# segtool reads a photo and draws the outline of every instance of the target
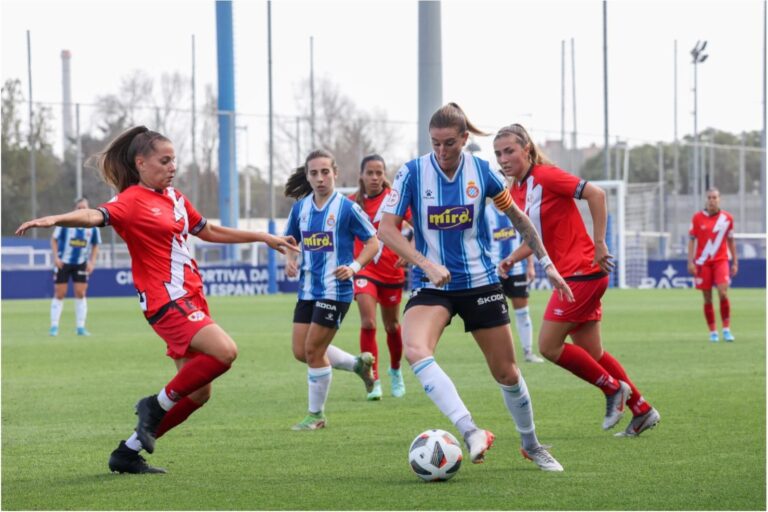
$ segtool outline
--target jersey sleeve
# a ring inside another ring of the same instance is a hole
[[[549,191],[561,196],[572,197],[576,199],[580,199],[587,181],[556,167],[552,166],[536,174],[536,181]]]
[[[384,204],[383,213],[390,213],[400,217],[404,217],[411,203],[413,191],[412,181],[414,174],[405,164],[397,173],[390,192],[386,199]]]
[[[53,231],[51,238],[56,239],[57,239],[61,236],[62,228],[61,226],[56,226]]]
[[[107,202],[100,205],[97,209],[101,212],[104,217],[104,226],[110,225],[119,230],[127,223],[130,218],[132,208],[126,201],[121,199],[122,194],[117,194]]]
[[[189,224],[189,234],[196,235],[204,228],[207,223],[207,219],[200,214],[189,199],[189,198],[177,190],[179,197],[183,199],[185,210],[186,208]]]
[[[101,238],[101,234],[99,229],[94,227],[91,232],[91,239],[90,241],[92,245],[99,245],[102,243]]]
[[[353,234],[362,241],[366,241],[375,235],[376,231],[365,213],[359,205],[353,202],[350,209],[350,228]]]
[[[301,234],[299,228],[299,201],[292,206],[284,232],[284,236],[293,236],[295,240],[300,241],[301,239]]]
[[[483,160],[475,160],[481,162],[482,175],[484,177],[486,193],[486,197],[494,198],[507,189],[506,181],[500,171],[491,169],[488,163]]]

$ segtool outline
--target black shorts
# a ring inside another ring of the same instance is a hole
[[[513,274],[515,275],[510,275],[506,278],[501,280],[502,287],[505,295],[510,298],[528,298],[529,296],[528,288],[529,284],[526,274]]]
[[[87,283],[88,279],[88,275],[86,269],[88,263],[84,263],[80,264],[63,264],[62,269],[56,268],[54,270],[54,282],[57,284],[65,284],[69,282],[70,276],[72,277],[72,281],[76,283]]]
[[[338,329],[351,304],[327,299],[319,300],[299,300],[295,306],[293,323],[315,323],[326,327]]]
[[[456,291],[447,291],[428,288],[414,289],[404,311],[414,306],[424,305],[429,306],[441,306],[447,309],[452,317],[458,314],[464,322],[465,332],[471,332],[479,329],[495,327],[501,325],[509,324],[510,322],[507,302],[500,284],[495,284],[466,290]]]

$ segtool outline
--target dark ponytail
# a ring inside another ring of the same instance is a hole
[[[113,140],[103,152],[97,154],[97,164],[105,181],[120,193],[127,188],[140,182],[140,177],[135,165],[135,159],[137,155],[147,156],[155,150],[154,143],[158,141],[171,141],[162,134],[150,130],[144,126],[136,126],[124,132]]]
[[[462,134],[468,131],[476,135],[483,136],[491,135],[489,133],[483,132],[471,123],[464,112],[458,104],[451,102],[437,109],[430,119],[429,128],[457,128],[460,134]]]
[[[291,197],[297,200],[303,198],[312,192],[312,188],[306,176],[308,167],[308,162],[316,158],[326,157],[330,159],[334,171],[338,172],[337,166],[334,155],[326,150],[318,149],[309,153],[303,165],[295,169],[286,182],[284,194],[287,197]]]

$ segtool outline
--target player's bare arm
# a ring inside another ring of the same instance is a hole
[[[402,217],[389,213],[384,213],[379,225],[378,235],[382,242],[407,262],[417,266],[423,270],[430,282],[438,286],[442,286],[450,282],[450,273],[444,266],[430,261],[422,254],[416,250],[414,246],[404,237],[399,226],[402,220]]]
[[[337,278],[341,280],[351,279],[359,270],[371,261],[378,251],[379,245],[380,242],[376,236],[372,236],[368,240],[364,242],[363,248],[358,256],[353,262],[352,264],[339,266],[334,273]]]
[[[17,228],[15,234],[20,236],[30,229],[38,227],[45,228],[56,226],[67,227],[94,227],[101,226],[104,221],[103,213],[95,209],[77,209],[67,213],[42,217],[25,222]]]
[[[280,236],[272,235],[266,232],[241,230],[207,223],[206,226],[196,235],[201,239],[209,242],[218,243],[245,243],[260,242],[265,243],[271,248],[283,254],[287,251],[299,252],[295,239],[291,236]]]
[[[607,209],[606,194],[601,188],[590,183],[587,183],[581,197],[587,201],[593,223],[593,238],[595,249],[594,262],[600,266],[603,271],[610,272],[614,269],[615,265],[613,257],[609,252],[606,241]]]

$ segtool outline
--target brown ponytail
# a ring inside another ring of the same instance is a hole
[[[161,134],[150,130],[144,126],[136,126],[124,132],[112,141],[104,151],[97,154],[97,164],[105,181],[120,193],[131,186],[139,183],[140,179],[138,171],[135,166],[135,159],[137,155],[147,156],[155,150],[154,143],[158,141],[166,141],[170,142],[168,138]]]

